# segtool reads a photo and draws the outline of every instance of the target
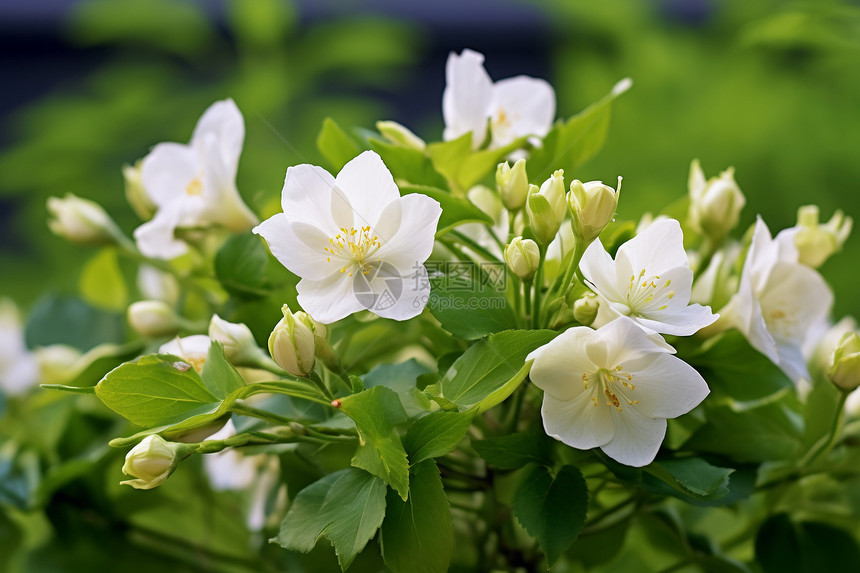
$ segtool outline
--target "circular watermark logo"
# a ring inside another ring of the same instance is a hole
[[[368,310],[374,312],[383,311],[392,307],[399,301],[403,293],[403,278],[394,266],[385,262],[369,266],[367,273],[358,272],[354,275],[353,286],[353,292],[358,302]]]

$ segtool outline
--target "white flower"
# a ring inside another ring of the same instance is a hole
[[[264,237],[273,255],[289,270],[302,278],[297,287],[299,304],[316,320],[328,324],[365,308],[382,317],[403,320],[417,316],[427,304],[421,276],[427,276],[423,264],[431,253],[441,208],[438,202],[424,195],[412,194],[401,197],[390,172],[376,153],[366,151],[347,163],[335,178],[322,168],[305,164],[287,169],[282,196],[283,211],[254,228],[254,232]]]
[[[446,66],[446,87],[443,93],[444,140],[450,141],[472,131],[472,148],[479,148],[485,142],[488,119],[490,120],[492,133],[491,148],[502,147],[523,136],[533,136],[544,137],[550,130],[555,114],[556,102],[553,88],[544,80],[523,76],[518,76],[493,83],[483,66],[484,56],[477,52],[466,49],[459,55],[450,52]]]
[[[17,307],[10,299],[0,299],[0,388],[5,393],[10,395],[21,394],[36,384],[39,377],[39,367],[35,355],[27,350],[24,338],[24,334]]]
[[[154,218],[137,228],[134,234],[140,250],[147,256],[168,259],[186,253],[187,245],[173,235],[177,228],[219,225],[235,231],[248,229],[257,223],[258,219],[243,202],[237,190],[235,181],[245,132],[242,115],[231,99],[215,102],[202,115],[195,128],[189,144],[159,143],[141,162],[141,181],[148,198],[158,207]]]
[[[797,249],[792,240],[773,239],[765,223],[758,218],[742,272],[738,291],[721,311],[720,324],[734,326],[745,335],[751,345],[778,365],[794,381],[809,377],[806,362],[802,351],[811,335],[821,332],[820,324],[826,320],[833,301],[833,295],[823,278],[814,270],[799,262]]]
[[[168,354],[180,357],[186,362],[191,365],[200,373],[208,357],[208,353],[211,345],[211,339],[205,335],[192,335],[181,338],[177,337],[170,341],[162,345],[159,349],[159,354]]]
[[[619,248],[614,261],[606,251],[598,238],[585,251],[580,267],[585,279],[601,300],[594,326],[601,326],[621,316],[628,316],[649,333],[659,333],[682,336],[689,336],[718,319],[708,307],[690,303],[693,276],[683,244],[683,236],[679,223],[671,219],[656,222]]]
[[[544,391],[542,415],[547,434],[577,449],[601,448],[608,456],[621,463],[638,467],[646,465],[654,459],[665,435],[666,419],[680,416],[696,406],[710,393],[706,382],[692,367],[671,354],[671,348],[655,343],[630,319],[622,317],[596,330],[586,327],[572,327],[546,345],[532,352],[526,360],[534,360],[530,375],[532,382]]]

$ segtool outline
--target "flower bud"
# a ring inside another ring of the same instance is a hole
[[[734,170],[730,168],[722,172],[720,176],[706,181],[698,160],[694,160],[692,164],[688,183],[690,198],[689,218],[693,227],[715,240],[721,240],[737,225],[741,211],[745,204],[746,200],[734,179]]]
[[[222,319],[215,313],[211,319],[209,327],[209,338],[222,343],[226,359],[237,366],[259,366],[261,359],[269,359],[257,345],[252,333],[246,325],[241,323],[231,323]]]
[[[121,485],[129,485],[136,489],[151,489],[163,483],[173,472],[181,461],[192,452],[192,448],[183,444],[168,442],[158,435],[154,434],[146,437],[127,454],[122,468],[122,472],[137,479],[122,481]]]
[[[399,146],[423,152],[426,150],[426,143],[419,137],[406,127],[394,121],[377,121],[376,127],[380,134],[391,142]]]
[[[578,179],[572,182],[567,197],[567,201],[571,214],[571,225],[575,236],[587,244],[591,243],[612,220],[616,212],[622,177],[618,177],[618,190],[613,189],[599,181],[591,181],[583,184]]]
[[[127,165],[123,166],[122,170],[124,178],[126,199],[132,207],[136,214],[144,221],[151,219],[155,212],[157,207],[146,192],[143,184],[141,166],[142,160],[138,160],[134,166]]]
[[[48,220],[48,226],[52,232],[74,243],[85,245],[103,245],[115,243],[120,232],[115,223],[100,205],[92,201],[80,198],[68,192],[64,198],[54,197],[49,197],[47,201],[47,208],[52,218]]]
[[[525,202],[529,191],[529,186],[528,177],[526,171],[526,159],[519,159],[515,163],[512,169],[507,161],[499,164],[496,173],[496,183],[503,202],[506,208],[512,211],[520,209]]]
[[[583,296],[575,301],[573,307],[573,314],[575,319],[584,326],[590,326],[594,321],[597,315],[599,307],[599,302],[596,296],[592,293],[585,293]]]
[[[538,189],[535,185],[530,185],[529,192],[526,202],[526,208],[532,233],[540,244],[547,245],[553,240],[566,214],[566,209],[564,191],[563,170],[558,170]]]
[[[509,269],[522,280],[528,280],[532,278],[538,267],[540,260],[540,251],[538,246],[534,241],[520,237],[515,237],[506,247],[504,251],[504,259]]]
[[[75,373],[75,367],[83,354],[78,349],[62,344],[55,344],[37,348],[33,351],[39,368],[41,384],[62,384],[68,382]]]
[[[798,251],[800,262],[813,268],[818,268],[832,255],[840,250],[851,232],[853,221],[851,217],[845,217],[841,210],[837,210],[826,224],[819,224],[819,208],[814,205],[801,206],[798,212],[797,232],[793,238]]]
[[[313,369],[315,353],[314,324],[310,316],[303,312],[292,313],[287,304],[282,307],[284,317],[278,323],[270,335],[268,343],[270,354],[278,365],[294,376],[307,376]]]
[[[849,332],[844,335],[834,351],[830,367],[827,373],[830,380],[842,391],[850,392],[860,386],[860,336],[855,332]]]
[[[132,303],[127,309],[127,317],[129,324],[134,331],[143,336],[150,338],[155,338],[175,335],[181,328],[182,324],[181,319],[174,311],[170,305],[160,300],[146,300]]]

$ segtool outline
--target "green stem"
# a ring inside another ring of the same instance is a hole
[[[579,266],[582,258],[586,250],[589,245],[582,242],[577,242],[576,244],[571,262],[565,270],[564,276],[559,286],[559,293],[565,296],[569,290],[574,274],[582,281],[583,279]]]
[[[237,403],[233,408],[233,412],[237,414],[258,418],[272,423],[285,425],[292,431],[302,438],[304,436],[316,439],[314,441],[335,442],[353,441],[355,436],[347,433],[343,434],[332,434],[321,432],[310,427],[296,422],[288,418],[272,412],[256,408],[243,403]]]
[[[308,378],[330,401],[334,399],[334,396],[324,382],[315,371],[311,371],[308,376]],[[351,391],[351,385],[346,381],[348,389]]]
[[[827,435],[814,446],[804,457],[799,464],[802,467],[810,464],[819,457],[826,454],[835,446],[839,434],[839,430],[844,414],[844,408],[848,393],[841,390],[836,412],[834,412],[833,421]]]
[[[457,231],[451,231],[449,234],[453,236],[456,241],[489,259],[495,262],[502,263],[495,255],[472,239]]]
[[[524,290],[525,310],[525,317],[527,322],[531,320],[531,306],[532,280],[524,280],[523,283]]]
[[[538,267],[533,281],[534,295],[534,300],[532,322],[532,327],[536,329],[540,327],[540,319],[541,301],[543,282],[543,271],[546,252],[546,247],[540,247],[540,257]]]

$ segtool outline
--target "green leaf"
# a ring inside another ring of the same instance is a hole
[[[169,425],[216,408],[220,402],[211,392],[195,369],[178,357],[170,355],[146,355],[133,362],[123,364],[108,373],[96,386],[96,394],[107,407],[135,424],[146,427]]]
[[[331,118],[327,117],[323,122],[322,128],[316,139],[316,144],[318,149],[323,156],[329,163],[333,171],[338,172],[348,162],[357,156],[361,150],[356,142]]]
[[[706,408],[708,422],[696,431],[684,445],[685,449],[721,454],[737,462],[754,462],[788,460],[795,457],[800,447],[800,431],[793,413],[789,413],[785,406],[779,403],[775,403],[747,411],[737,412],[726,406]]]
[[[446,191],[433,187],[414,185],[400,185],[401,196],[416,193],[425,195],[439,202],[442,208],[442,213],[438,223],[436,235],[438,237],[443,235],[458,225],[469,223],[483,223],[492,225],[493,221],[490,216],[466,199],[453,196]]]
[[[666,460],[652,463],[644,468],[644,471],[658,479],[663,483],[674,489],[691,496],[707,500],[720,499],[729,493],[729,476],[736,471],[732,468],[723,468],[712,465],[700,458],[691,457]]]
[[[102,343],[122,343],[126,336],[121,314],[97,309],[80,299],[71,297],[47,296],[39,301],[32,311],[25,327],[25,338],[29,348],[59,344],[65,344],[85,352]]]
[[[408,501],[402,501],[392,491],[388,494],[385,520],[382,525],[380,538],[383,556],[386,564],[394,573],[443,573],[448,570],[454,543],[453,526],[448,502],[438,470],[434,462],[427,460],[413,467],[410,478],[410,495]]]
[[[462,136],[451,141],[434,143],[427,146],[427,150],[436,170],[447,178],[457,191],[464,192],[495,170],[499,162],[503,161],[508,154],[524,145],[527,138],[523,137],[503,147],[478,151],[472,151],[472,133],[468,132]]]
[[[468,340],[480,338],[486,335],[516,328],[516,316],[506,297],[504,278],[505,268],[502,263],[485,263],[480,267],[470,264],[446,264],[446,275],[430,278],[431,290],[428,308],[444,329],[461,338]]]
[[[228,291],[239,296],[264,296],[269,293],[265,286],[266,271],[269,259],[266,248],[258,235],[248,232],[233,235],[225,242],[216,255],[214,265],[216,277]]]
[[[723,334],[700,353],[682,357],[697,369],[707,381],[712,393],[709,399],[710,404],[726,403],[737,409],[746,409],[755,407],[777,399],[793,389],[793,383],[783,372],[766,357],[751,347],[745,337],[739,331],[733,330]]]
[[[206,361],[201,372],[201,377],[208,390],[218,399],[222,400],[239,388],[245,386],[244,380],[236,370],[227,360],[224,354],[223,348],[219,342],[212,340]]]
[[[385,516],[386,502],[386,486],[381,480],[361,470],[349,468],[328,475],[300,491],[293,501],[288,512],[281,524],[279,535],[272,540],[287,549],[307,553],[311,551],[321,536],[327,537],[336,551],[341,569],[345,570],[373,536],[382,523]]]
[[[377,386],[383,386],[396,392],[408,417],[412,417],[422,412],[428,411],[430,406],[429,400],[416,386],[417,377],[430,371],[429,369],[413,359],[397,364],[380,364],[362,377],[361,381],[367,389]]]
[[[551,465],[554,441],[543,432],[537,430],[492,437],[481,440],[472,441],[471,445],[487,463],[500,469],[514,469],[522,467],[530,463],[535,463],[543,465]]]
[[[576,539],[585,523],[588,504],[588,493],[586,483],[581,473],[576,467],[567,465],[562,467],[554,478],[544,466],[534,466],[526,470],[514,494],[512,506],[517,519],[529,533],[537,539],[551,566],[558,558]]]
[[[789,571],[799,573],[815,573],[823,571],[839,571],[849,569],[860,562],[860,549],[856,540],[850,533],[827,524],[814,522],[793,522],[787,514],[778,514],[768,519],[759,530],[755,542],[756,559],[764,573],[783,573]]]
[[[120,268],[116,248],[104,248],[86,263],[82,271],[79,282],[82,298],[94,307],[112,311],[123,312],[128,303],[128,290]]]
[[[456,404],[463,410],[481,402],[497,391],[505,387],[506,383],[522,374],[526,357],[530,352],[552,340],[557,333],[546,330],[511,330],[492,335],[475,343],[453,363],[440,382],[442,397]]]
[[[446,185],[445,178],[434,169],[432,162],[425,152],[419,150],[396,145],[374,138],[369,138],[368,142],[373,150],[379,154],[391,172],[395,180],[415,185],[419,184],[437,187]]]
[[[342,398],[340,410],[355,421],[361,442],[351,462],[353,466],[361,468],[382,479],[398,492],[402,499],[406,500],[408,495],[409,481],[407,456],[395,427],[408,418],[396,393],[384,386],[375,386],[365,391]]]
[[[610,121],[612,104],[616,97],[625,91],[629,85],[622,84],[623,79],[603,98],[578,114],[571,117],[566,121],[558,121],[543,140],[542,147],[532,150],[528,160],[528,171],[533,182],[539,183],[556,169],[561,168],[572,174],[574,169],[595,155],[602,147],[606,139]]]
[[[408,453],[411,465],[414,466],[426,460],[444,455],[454,450],[466,434],[475,413],[474,409],[463,412],[448,412],[440,411],[429,414],[416,421],[407,433],[404,439],[404,447]]]

